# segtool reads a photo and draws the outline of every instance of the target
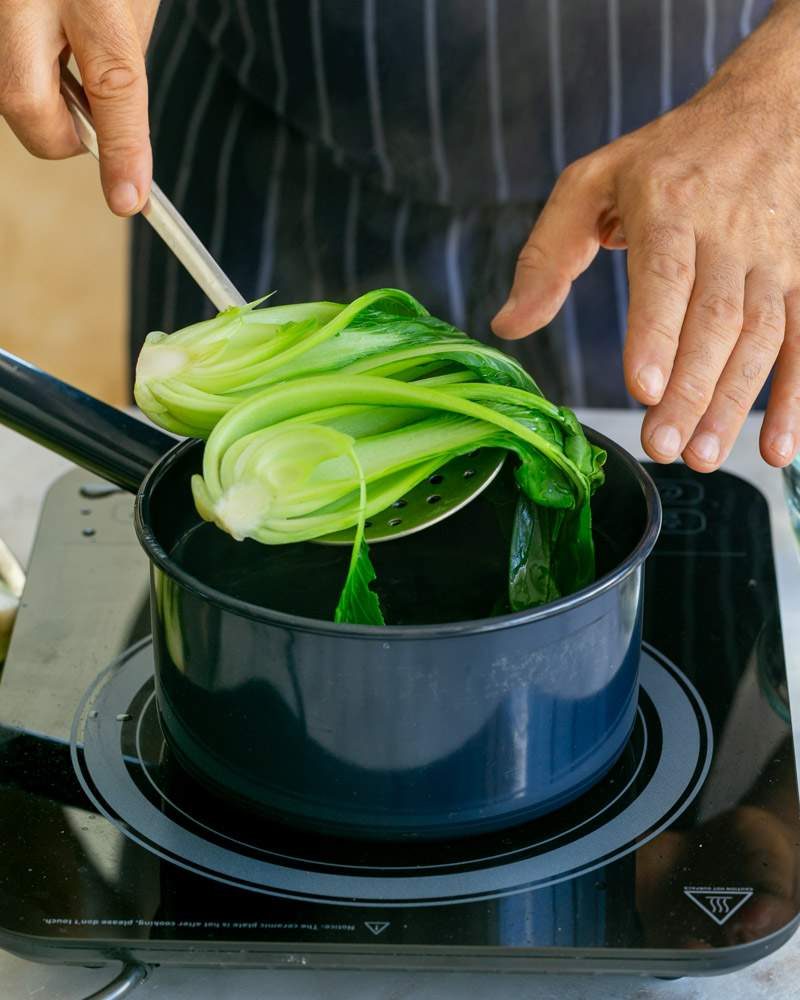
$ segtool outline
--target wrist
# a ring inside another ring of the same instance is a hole
[[[736,115],[751,109],[757,117],[768,115],[773,111],[784,124],[795,132],[800,125],[800,60],[796,59],[800,43],[800,0],[776,0],[767,17],[718,68],[716,72],[690,102],[704,103],[705,97],[728,98],[729,112]],[[798,123],[793,129],[792,122]]]

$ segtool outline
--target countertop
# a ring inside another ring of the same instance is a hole
[[[635,977],[509,974],[407,973],[230,970],[156,969],[132,995],[138,998],[239,1000],[275,998],[282,1000],[449,1000],[479,998],[526,1000],[701,1000],[795,1000],[800,994],[800,933],[777,952],[745,970],[725,976],[669,982]],[[43,496],[54,479],[70,467],[68,462],[0,427],[0,450],[4,473],[0,494],[0,534],[24,563],[30,551]],[[32,964],[0,951],[0,1000],[40,997],[50,1000],[77,1000],[99,989],[113,977],[114,969],[91,970]],[[800,718],[800,565],[787,516],[773,523],[778,579],[782,597],[782,616],[792,688],[793,717]],[[750,417],[726,467],[757,484],[782,510],[781,475],[765,467],[757,454],[758,419]],[[588,411],[579,416],[641,457],[638,441],[639,415],[628,411]]]

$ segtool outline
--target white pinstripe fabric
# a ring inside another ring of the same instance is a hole
[[[464,330],[467,322],[463,285],[460,266],[461,218],[459,214],[454,214],[448,226],[446,241],[446,267],[450,320],[458,329]]]
[[[267,198],[265,207],[260,245],[261,253],[256,281],[255,298],[274,290],[271,287],[274,268],[277,230],[280,207],[280,189],[283,177],[287,143],[287,130],[284,123],[279,123],[270,169]]]
[[[143,225],[139,227],[138,240],[138,250],[135,270],[136,294],[142,303],[146,303],[149,292],[149,266],[151,249],[154,237],[154,233],[149,225]],[[157,17],[149,46],[149,51],[155,51],[161,40],[168,17],[167,12],[163,11],[161,16]],[[163,102],[158,99],[150,116],[151,134],[157,134],[163,112]],[[176,46],[170,53],[170,61],[178,49],[177,56],[178,60],[183,52],[183,46]],[[183,27],[186,31],[187,37],[191,26],[189,19],[185,17]],[[162,104],[160,111],[156,112],[158,104]],[[163,91],[159,91],[159,99]]]
[[[431,141],[431,150],[438,181],[437,197],[440,202],[447,202],[450,194],[450,178],[443,137],[438,58],[438,47],[436,23],[437,5],[436,0],[424,0],[424,38],[426,83]]]
[[[314,300],[324,299],[324,290],[322,278],[316,229],[316,182],[317,150],[315,144],[311,141],[307,141],[305,147],[305,179],[302,206],[303,224],[306,255],[308,260],[311,280],[311,295]]]
[[[437,17],[437,0],[424,0],[424,40],[426,85],[431,146],[431,152],[437,177],[437,197],[440,202],[447,202],[450,196],[450,175],[444,143],[438,58]],[[453,215],[448,225],[444,247],[444,261],[448,292],[450,321],[462,330],[466,321],[458,255],[460,239],[460,221],[458,215]]]
[[[185,140],[182,145],[182,149],[177,178],[173,196],[173,201],[179,212],[184,213],[186,196],[191,176],[195,150],[221,66],[221,56],[217,53],[211,61],[189,121]],[[176,306],[179,263],[171,254],[167,264],[167,274],[164,301],[164,330],[171,331],[174,325]]]
[[[220,14],[211,31],[210,38],[213,45],[218,46],[223,34],[229,23],[232,11],[231,5],[226,3],[221,6]]]
[[[703,62],[706,75],[709,77],[715,72],[716,12],[716,0],[705,0],[705,27],[703,45]]]
[[[358,260],[357,249],[361,186],[361,177],[357,174],[352,174],[350,178],[345,224],[344,243],[344,264],[347,293],[351,299],[356,297],[358,293]]]
[[[498,20],[497,0],[486,0],[486,33],[488,90],[492,153],[496,182],[496,195],[499,202],[507,201],[509,194],[509,183],[503,131],[501,83],[500,72],[500,61],[497,18]]]
[[[620,21],[619,0],[607,0],[608,44],[609,90],[609,125],[608,134],[610,142],[619,136],[622,130],[622,68],[620,34]]]
[[[286,108],[288,85],[288,78],[277,6],[277,0],[268,0],[268,14],[270,29],[272,52],[277,80],[277,86],[275,100],[275,106],[278,113],[283,114]]]
[[[566,164],[564,121],[564,110],[559,0],[547,0],[550,96],[551,100],[551,135],[553,166],[557,175],[561,173]],[[574,296],[569,294],[563,308],[564,330],[564,340],[566,351],[566,372],[569,396],[574,406],[584,405],[586,396],[583,367],[580,349],[580,342]]]
[[[561,58],[560,16],[558,0],[547,0],[548,19],[547,17],[550,95],[551,111],[551,137],[553,166],[556,175],[560,174],[566,165],[564,126],[563,87]]]
[[[609,97],[609,141],[616,139],[622,131],[622,71],[619,0],[608,0],[607,7],[608,31]],[[620,349],[624,347],[627,331],[628,291],[626,269],[626,254],[622,251],[612,251],[611,259],[618,334]]]
[[[232,154],[240,126],[245,106],[245,101],[241,97],[235,105],[226,127],[218,161],[215,208],[214,217],[209,245],[212,255],[219,258],[224,240]]]
[[[741,37],[744,38],[749,35],[752,29],[752,19],[754,0],[743,0],[740,16],[740,21],[739,28]]]
[[[322,140],[330,149],[334,146],[332,130],[331,116],[325,67],[321,19],[320,0],[309,0],[309,6],[315,82],[316,87],[320,130]]]
[[[364,0],[363,30],[364,30],[366,70],[368,98],[373,142],[381,168],[383,188],[390,193],[394,185],[394,171],[387,152],[384,131],[378,68],[376,30],[376,0]]]
[[[242,33],[245,40],[245,50],[237,72],[237,78],[241,84],[246,85],[249,81],[252,68],[257,52],[257,40],[250,16],[248,0],[237,0],[237,7]]]
[[[180,62],[184,55],[192,32],[192,20],[197,4],[197,0],[188,6],[187,15],[183,19],[174,47],[170,52],[165,62],[163,72],[161,76],[158,92],[155,96],[151,116],[151,131],[157,134],[164,114],[166,103],[169,98]]]
[[[672,0],[661,0],[661,31],[660,102],[660,114],[666,113],[672,106]]]
[[[405,245],[410,211],[410,204],[408,199],[404,199],[396,205],[395,218],[392,234],[392,250],[393,268],[396,286],[401,289],[410,287],[406,263],[406,249]]]
[[[628,296],[628,288],[626,268],[626,252],[619,250],[611,251],[612,268],[617,318],[618,335],[620,347],[624,348],[627,332]],[[630,405],[634,405],[631,399]]]
[[[230,179],[232,154],[238,135],[245,107],[245,99],[241,96],[235,104],[227,125],[220,150],[217,171],[216,193],[214,211],[214,216],[209,244],[210,251],[216,260],[221,259],[226,229],[228,205],[228,201],[231,191]],[[211,316],[216,311],[210,302],[206,308],[206,315]]]

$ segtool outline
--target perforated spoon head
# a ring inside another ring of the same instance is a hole
[[[389,508],[372,517],[366,522],[365,539],[370,544],[386,541],[393,541],[429,527],[459,511],[487,488],[500,472],[506,454],[504,450],[487,448],[453,459],[398,500]],[[348,529],[317,540],[324,544],[353,544],[355,529]]]

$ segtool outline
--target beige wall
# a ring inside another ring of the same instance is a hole
[[[125,401],[127,381],[125,335],[127,224],[111,216],[102,200],[96,164],[87,154],[70,161],[51,163],[32,158],[20,145],[0,119],[0,345],[65,380],[114,404]]]

